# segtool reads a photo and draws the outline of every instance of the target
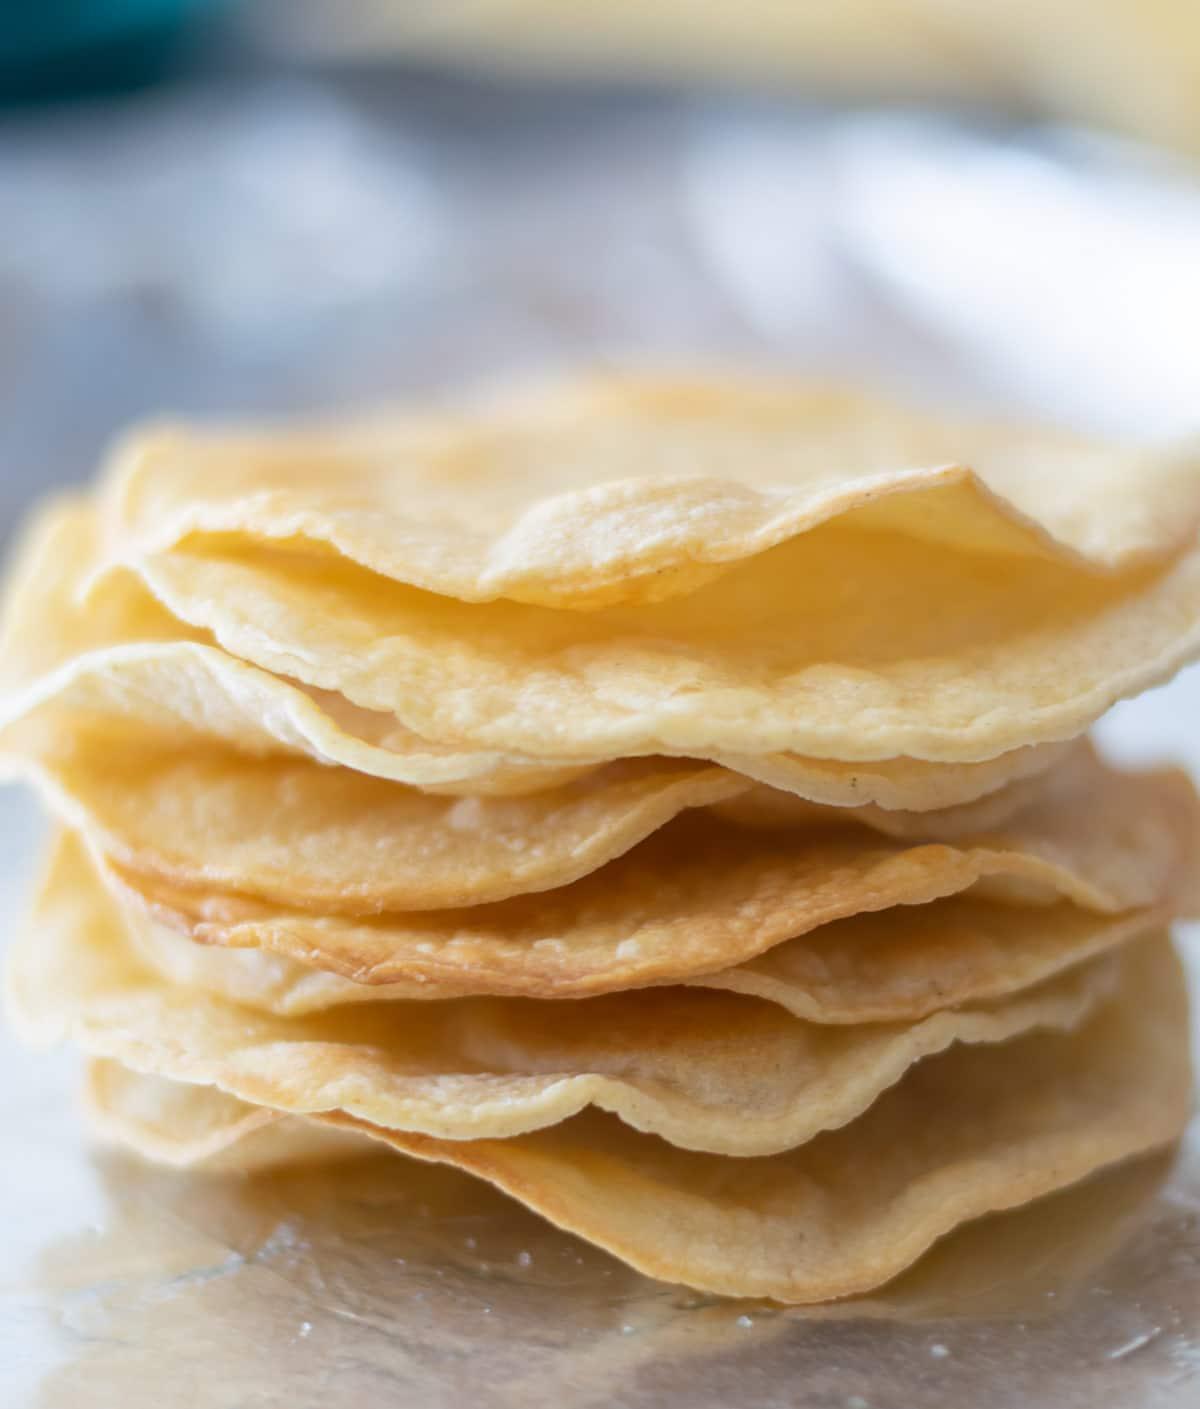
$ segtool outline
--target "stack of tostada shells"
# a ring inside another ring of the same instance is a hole
[[[7,594],[0,664],[0,748],[5,768],[34,782],[59,824],[27,921],[8,957],[8,1010],[31,1041],[71,1038],[89,1054],[88,1109],[99,1131],[156,1160],[226,1169],[346,1154],[375,1143],[473,1173],[651,1275],[719,1292],[805,1303],[880,1285],[961,1221],[1028,1201],[1176,1138],[1190,1109],[1186,996],[1166,926],[1197,908],[1198,798],[1179,772],[1119,772],[1098,758],[1085,731],[1114,702],[1162,681],[1200,651],[1200,458],[936,418],[851,393],[785,383],[612,378],[543,387],[474,407],[274,430],[154,426],[118,445],[94,493],[51,503],[28,531]]]

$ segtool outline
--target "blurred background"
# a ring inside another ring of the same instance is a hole
[[[37,493],[91,476],[111,434],[137,416],[322,412],[409,396],[438,397],[478,382],[572,364],[761,365],[854,376],[929,402],[1031,416],[1129,440],[1200,437],[1200,4],[1185,0],[845,0],[822,6],[787,0],[605,0],[44,0],[0,11],[0,549]],[[1138,760],[1183,753],[1200,766],[1200,671],[1117,713],[1104,727],[1116,752]],[[17,803],[0,811],[14,871],[29,843],[28,811]]]
[[[361,404],[566,362],[770,363],[852,373],[927,398],[1010,409],[1125,436],[1186,436],[1200,424],[1200,6],[1185,0],[845,0],[826,6],[786,0],[605,0],[50,0],[0,11],[0,538],[36,490],[89,475],[113,429],[142,414],[296,411]]]

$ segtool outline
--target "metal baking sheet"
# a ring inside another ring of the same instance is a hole
[[[766,364],[854,373],[929,397],[1042,414],[1124,435],[1184,435],[1200,422],[1200,197],[1189,174],[1074,133],[986,128],[912,114],[841,115],[743,99],[525,93],[395,78],[365,82],[287,76],[211,83],[114,106],[11,118],[0,129],[0,368],[0,525],[7,534],[31,495],[90,474],[106,435],[135,415],[331,409],[570,363]],[[42,1409],[251,1409],[255,1406],[596,1406],[778,1409],[1123,1409],[1200,1404],[1200,1133],[1175,1158],[1142,1163],[953,1237],[893,1288],[852,1305],[801,1311],[724,1301],[648,1281],[466,1178],[388,1158],[240,1181],[172,1174],[86,1147],[73,1116],[74,1057],[24,1052],[0,1037],[0,1403]],[[1200,677],[1195,674],[1113,714],[1103,738],[1120,757],[1200,756]],[[34,862],[39,826],[28,798],[0,796],[0,910],[10,919]]]

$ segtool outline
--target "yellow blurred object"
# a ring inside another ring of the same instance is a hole
[[[846,0],[823,5],[806,0],[758,0],[734,5],[697,0],[610,0],[600,5],[577,0],[448,0],[420,5],[396,0],[357,0],[349,5],[289,5],[279,19],[283,42],[304,48],[375,56],[397,50],[460,64],[538,70],[556,75],[613,78],[678,77],[778,83],[810,96],[941,100],[1085,122],[1195,152],[1200,151],[1200,10],[1189,0]]]

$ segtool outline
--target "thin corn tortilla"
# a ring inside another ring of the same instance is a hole
[[[361,709],[335,692],[308,689],[238,660],[170,617],[132,573],[117,574],[85,600],[82,591],[98,555],[96,515],[86,501],[70,499],[52,505],[31,528],[14,570],[0,642],[0,746],[14,747],[14,736],[36,719],[42,730],[70,732],[82,726],[118,735],[133,729],[139,739],[195,737],[259,756],[277,753],[304,755],[430,791],[477,795],[514,795],[560,785],[608,760],[571,763],[469,750],[419,737],[389,714]],[[974,765],[933,765],[899,757],[866,766],[787,755],[738,755],[714,760],[747,777],[831,806],[876,804],[889,809],[930,810],[968,802],[1017,781],[1034,778],[1062,757],[1065,745],[1044,745],[1020,749]]]
[[[852,762],[911,757],[960,764],[1078,735],[1114,701],[1163,680],[1200,651],[1200,465],[1195,458],[1058,447],[1022,436],[993,452],[984,435],[989,490],[963,470],[880,471],[879,463],[903,461],[910,431],[898,416],[891,457],[885,449],[890,413],[802,394],[744,388],[659,389],[566,400],[546,463],[564,484],[590,484],[492,521],[493,502],[540,491],[550,468],[522,477],[505,457],[463,452],[454,465],[385,453],[364,478],[331,484],[326,445],[307,455],[286,440],[274,451],[168,437],[122,456],[105,499],[112,560],[132,566],[176,616],[213,634],[233,655],[391,716],[423,738],[561,762],[657,752],[703,756],[792,753]],[[439,546],[426,552],[424,531],[391,516],[410,491]]]
[[[0,747],[12,748],[3,735],[21,737],[13,727],[36,715],[67,731],[81,719],[95,731],[102,720],[113,735],[133,731],[142,738],[191,736],[224,744],[251,755],[289,754],[337,764],[383,779],[450,796],[516,796],[560,786],[604,766],[605,760],[570,763],[466,750],[420,738],[390,716],[360,709],[333,692],[305,689],[201,643],[172,642],[119,648],[83,655],[0,706]],[[781,754],[713,757],[733,774],[818,805],[855,807],[872,804],[887,810],[925,812],[971,803],[1021,782],[1031,784],[1066,755],[1072,743],[1033,745],[975,764],[931,764],[900,758],[864,765]]]
[[[785,1154],[739,1161],[677,1148],[633,1131],[611,1116],[588,1113],[552,1129],[506,1141],[440,1141],[372,1128],[343,1115],[318,1117],[319,1123],[376,1140],[416,1158],[454,1165],[492,1183],[560,1227],[594,1242],[648,1275],[722,1294],[804,1303],[850,1296],[887,1283],[954,1227],[987,1213],[1020,1206],[1113,1164],[1167,1145],[1181,1133],[1192,1107],[1187,1005],[1181,969],[1165,939],[1138,945],[1122,994],[1071,1035],[1035,1034],[995,1047],[958,1047],[916,1065],[859,1119]],[[175,1163],[213,1153],[190,1141],[192,1103],[212,1103],[207,1093],[155,1081],[142,1106],[168,1105]],[[250,1112],[232,1100],[225,1105],[226,1162],[237,1166],[236,1130]],[[142,1119],[126,1118],[117,1099],[108,1129],[138,1148]],[[117,1082],[117,1097],[131,1081]]]
[[[323,1117],[340,1128],[356,1128],[406,1154],[454,1165],[493,1183],[555,1224],[605,1248],[647,1275],[726,1295],[766,1296],[784,1302],[824,1301],[864,1291],[888,1281],[960,1222],[1021,1205],[1116,1162],[1167,1144],[1183,1132],[1192,1098],[1186,991],[1178,961],[1165,938],[1141,947],[1121,996],[1073,1035],[1039,1034],[995,1047],[963,1047],[916,1065],[860,1119],[785,1154],[744,1162],[679,1149],[596,1114],[511,1141],[440,1141],[360,1126],[346,1115]]]
[[[884,759],[869,763],[853,763],[782,753],[754,755],[714,752],[710,757],[732,771],[779,791],[826,806],[876,806],[884,810],[918,812],[942,810],[971,803],[1011,786],[1033,780],[1061,762],[1074,744],[1070,741],[1022,746],[987,760],[970,763],[934,763],[902,757]]]
[[[338,1109],[378,1126],[460,1140],[507,1138],[566,1120],[591,1104],[679,1146],[746,1158],[789,1149],[858,1116],[914,1062],[956,1043],[1001,1042],[1037,1027],[1070,1029],[1113,992],[1121,971],[1113,955],[1094,960],[995,1006],[939,1011],[915,1024],[832,1026],[802,1022],[780,1007],[737,995],[675,988],[613,995],[568,1005],[509,999],[471,999],[440,1005],[388,1003],[303,1018],[275,1018],[166,981],[141,963],[119,911],[94,873],[87,873],[77,841],[61,844],[10,959],[8,996],[17,1028],[30,1037],[71,1038],[86,1051],[173,1080],[217,1086],[242,1100],[303,1116]]]
[[[648,378],[567,382],[454,416],[404,416],[340,429],[313,427],[261,433],[161,427],[127,436],[111,462],[102,501],[110,555],[118,559],[150,555],[204,534],[309,546],[411,587],[477,604],[502,598],[541,606],[582,608],[666,600],[710,583],[726,568],[864,506],[872,523],[897,525],[927,541],[1021,556],[1052,554],[1113,569],[1182,547],[1200,519],[1200,478],[1190,457],[1122,448],[1011,426],[955,423],[845,390],[783,382]],[[906,496],[927,494],[918,507]]]
[[[699,756],[790,753],[857,762],[909,756],[944,763],[978,762],[1026,745],[1066,740],[1086,730],[1112,703],[1164,681],[1200,652],[1200,546],[1167,560],[1106,576],[1038,557],[1019,560],[930,546],[915,536],[856,527],[847,520],[830,523],[732,570],[710,587],[658,604],[573,613],[501,601],[474,606],[395,584],[326,556],[262,548],[189,547],[137,560],[136,569],[172,613],[212,634],[232,654],[315,687],[338,692],[363,708],[394,714],[405,727],[426,738],[449,737],[472,747],[565,761],[656,752]]]
[[[95,588],[82,600],[87,573],[97,557],[97,531],[94,512],[84,496],[68,494],[51,498],[39,507],[22,533],[6,570],[0,618],[0,697],[4,702],[4,719],[14,712],[13,701],[40,681],[82,655],[133,643],[150,644],[205,640],[204,636],[172,617],[149,593],[131,590],[122,574]]]
[[[720,972],[831,922],[896,906],[919,906],[973,889],[976,896],[1044,905],[1059,899],[1112,916],[1155,909],[1181,910],[1197,853],[1197,798],[1188,780],[1178,773],[1129,774],[1107,770],[1093,760],[1073,774],[1076,788],[1051,791],[1044,806],[1021,813],[1006,829],[948,843],[901,841],[854,826],[827,832],[748,831],[697,811],[678,819],[621,857],[569,886],[464,909],[347,918],[267,904],[209,886],[188,888],[105,859],[112,881],[159,922],[205,944],[263,951],[366,984],[408,985],[408,996],[446,997],[473,994],[574,998]]]
[[[254,755],[289,753],[330,761],[409,785],[484,793],[518,793],[556,785],[584,772],[588,765],[556,765],[439,745],[412,735],[392,717],[358,709],[334,693],[307,690],[235,659],[166,613],[132,574],[117,575],[84,598],[84,587],[99,554],[97,515],[86,498],[67,496],[48,505],[30,526],[12,567],[0,637],[0,731],[39,715],[42,727],[70,730],[74,723],[132,729],[144,738],[192,737],[232,746]],[[1037,760],[1019,759],[1016,767],[1037,769]]]
[[[1070,785],[1067,781],[1075,770],[1088,766],[1092,745],[1084,738],[1063,746],[1055,768],[1007,784],[975,800],[944,807],[932,813],[890,809],[871,804],[845,808],[846,819],[896,838],[937,837],[940,841],[975,835],[1004,827],[1026,809],[1041,805],[1056,788]],[[759,784],[712,804],[712,812],[741,826],[769,830],[829,827],[829,809],[799,794]]]
[[[176,742],[168,747],[129,731],[116,734],[44,720],[36,712],[6,731],[9,767],[29,774],[66,823],[96,836],[99,846],[129,870],[192,888],[206,886],[329,914],[368,915],[388,911],[472,906],[568,885],[619,857],[684,811],[725,802],[760,786],[709,764],[654,757],[613,763],[559,787],[516,797],[453,798],[412,789],[375,777],[290,756],[247,757],[236,751]],[[1053,771],[962,808],[930,813],[900,813],[877,808],[798,808],[806,824],[824,815],[829,826],[856,822],[904,839],[931,840],[1011,835],[1071,813],[1084,795],[1089,806],[1105,802],[1101,767],[1082,743]]]
[[[184,884],[228,888],[269,902],[297,904],[328,914],[368,915],[390,910],[474,905],[567,885],[619,856],[684,810],[721,800],[748,785],[725,770],[682,760],[646,759],[613,764],[573,783],[530,796],[457,798],[429,794],[345,769],[329,768],[302,758],[249,758],[225,751],[193,749],[158,751],[130,740],[98,739],[84,732],[64,739],[55,732],[48,741],[31,743],[16,758],[63,820],[96,836],[103,849],[131,870]]]
[[[362,1136],[305,1121],[280,1119],[277,1112],[243,1103],[211,1086],[183,1086],[132,1071],[111,1060],[93,1059],[87,1065],[83,1094],[84,1115],[91,1129],[99,1138],[135,1149],[146,1160],[180,1167],[202,1165],[210,1172],[233,1171],[244,1173],[280,1166],[313,1163],[363,1154]]]
[[[818,1023],[882,1023],[917,1020],[947,1007],[993,1000],[1027,989],[1077,965],[1162,928],[1170,917],[1170,905],[1112,915],[1097,915],[1067,903],[1028,908],[990,902],[966,894],[918,906],[858,915],[786,942],[741,965],[684,981],[688,984],[744,994],[778,1004],[798,1017]]]
[[[558,1246],[556,1229],[535,1226],[529,1214],[483,1183],[445,1168],[406,1161],[398,1168],[388,1151],[351,1132],[343,1133],[353,1146],[322,1151],[318,1140],[305,1151],[281,1149],[274,1160],[261,1143],[268,1130],[317,1134],[323,1127],[249,1106],[213,1089],[163,1081],[97,1058],[88,1064],[84,1084],[85,1111],[95,1135],[151,1162],[207,1172],[228,1170],[253,1174],[266,1170],[271,1196],[280,1188],[290,1211],[319,1230],[345,1221],[344,1234],[361,1246],[380,1233],[396,1233],[394,1219],[419,1198],[430,1219],[414,1229],[413,1246],[433,1251],[442,1232],[460,1227],[463,1215],[480,1219],[480,1256],[532,1249],[535,1264]],[[909,1324],[1030,1314],[1030,1307],[1045,1300],[1044,1314],[1053,1316],[1062,1299],[1070,1299],[1144,1220],[1171,1169],[1169,1151],[1125,1162],[1027,1205],[962,1225],[877,1296],[842,1300],[809,1310],[811,1317],[895,1319]],[[187,1207],[194,1185],[187,1179],[165,1183],[155,1172],[121,1166],[122,1187],[150,1184],[176,1208]],[[255,1192],[235,1186],[226,1191],[238,1214],[256,1205]],[[270,1166],[323,1163],[340,1156],[353,1162],[337,1168],[270,1170]],[[609,1367],[612,1346],[601,1340],[593,1350]],[[371,1208],[371,1227],[361,1225],[363,1206]],[[221,1196],[206,1180],[204,1197]],[[670,1315],[670,1301],[659,1298],[658,1305]],[[732,1315],[708,1329],[732,1325]],[[632,1283],[621,1290],[638,1294]]]
[[[1024,909],[968,896],[850,917],[783,943],[742,965],[681,980],[685,984],[744,994],[777,1004],[800,1019],[822,1023],[912,1022],[940,1009],[998,998],[1028,987],[1162,926],[1172,917],[1169,904],[1102,916],[1066,903]],[[155,921],[141,903],[124,905],[124,919],[140,958],[165,980],[209,993],[251,1009],[283,1016],[300,1016],[350,1004],[439,998],[440,986],[410,982],[366,984],[269,952],[201,944]]]

